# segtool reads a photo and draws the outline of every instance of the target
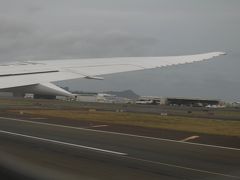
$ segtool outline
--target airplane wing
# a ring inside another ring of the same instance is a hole
[[[37,90],[41,92],[48,91],[50,89],[57,92],[60,88],[50,83],[53,82],[72,79],[82,78],[93,79],[104,79],[100,76],[102,75],[132,71],[142,70],[168,66],[195,62],[209,59],[226,54],[223,52],[213,52],[209,53],[199,54],[194,55],[180,56],[156,57],[131,57],[107,58],[85,59],[71,59],[59,60],[37,61],[28,61],[16,63],[8,64],[0,64],[0,89],[10,91],[15,90],[27,92],[27,89],[32,92],[35,92]],[[68,93],[63,91],[65,94]]]

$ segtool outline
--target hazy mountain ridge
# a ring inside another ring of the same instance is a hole
[[[107,91],[103,93],[119,96],[117,97],[121,97],[131,99],[138,99],[140,96],[133,91],[131,90],[126,90],[122,91]]]

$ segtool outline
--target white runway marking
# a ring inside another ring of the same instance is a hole
[[[191,168],[183,166],[181,166],[173,164],[164,163],[155,161],[147,160],[139,158],[132,157],[130,156],[126,156],[129,154],[119,152],[102,149],[86,146],[75,144],[65,142],[49,139],[32,136],[23,134],[6,131],[0,130],[0,133],[16,136],[19,136],[25,138],[33,139],[46,142],[63,145],[75,147],[83,149],[85,149],[107,153],[124,156],[128,159],[139,161],[141,161],[145,163],[149,163],[161,165],[166,166],[173,168],[176,168],[185,170],[192,171],[205,174],[209,174],[214,175],[221,176],[229,178],[239,179],[240,177],[227,174],[225,174],[214,172],[198,169]]]
[[[175,168],[191,171],[197,172],[200,173],[214,175],[221,176],[229,178],[238,179],[240,179],[240,177],[238,176],[231,175],[227,174],[220,173],[204,170],[191,168],[183,166],[172,164],[164,163],[155,161],[147,160],[139,158],[137,158],[126,156],[126,158],[134,160],[141,161],[144,163],[149,163],[161,165],[170,167]]]
[[[83,149],[86,149],[100,152],[112,154],[125,156],[126,155],[128,154],[124,153],[123,153],[115,151],[108,150],[92,147],[81,145],[70,143],[60,141],[49,139],[37,137],[23,134],[17,133],[6,131],[0,130],[0,133],[8,134],[9,135],[18,136],[26,138],[38,140],[52,143],[64,145],[75,147]]]
[[[91,126],[91,128],[93,128],[106,127],[110,125],[94,125],[96,126]]]
[[[190,141],[188,140],[193,140],[199,138],[199,136],[192,136],[188,137],[184,139],[180,140],[183,142]]]
[[[153,140],[171,142],[176,143],[180,143],[184,144],[200,146],[207,147],[222,149],[238,151],[240,151],[240,149],[238,148],[234,148],[222,146],[212,145],[198,143],[186,142],[175,140],[162,138],[158,138],[145,136],[131,134],[114,132],[108,131],[98,130],[85,128],[69,126],[56,124],[47,123],[39,122],[28,120],[18,119],[14,118],[0,117],[2,119],[8,120],[21,122],[28,123],[44,125],[66,128],[80,130],[93,132],[97,132],[101,133],[119,135],[133,137],[140,138],[149,139]]]

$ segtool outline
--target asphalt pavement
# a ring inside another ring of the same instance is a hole
[[[140,179],[167,179],[215,179],[219,180],[224,179],[240,179],[240,149],[235,148],[197,144],[157,138],[110,132],[79,127],[75,126],[61,125],[51,123],[51,119],[44,123],[35,121],[14,119],[10,118],[0,118],[0,176],[8,179],[77,179]]]

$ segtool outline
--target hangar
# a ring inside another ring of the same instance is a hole
[[[171,98],[166,98],[165,101],[166,105],[177,106],[182,106],[199,107],[215,106],[219,106],[221,103],[221,101],[220,100],[210,99],[193,98],[176,98],[178,97],[174,98],[173,97]]]

